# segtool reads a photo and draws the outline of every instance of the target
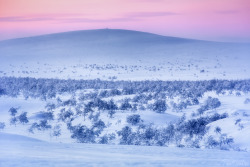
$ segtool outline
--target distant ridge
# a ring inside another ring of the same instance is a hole
[[[98,59],[107,60],[112,62],[113,59],[120,58],[126,60],[138,58],[143,59],[147,57],[152,57],[156,56],[160,58],[159,56],[168,55],[168,53],[163,53],[166,52],[177,50],[172,47],[195,43],[205,44],[209,42],[173,37],[168,37],[149,33],[136,31],[115,29],[98,29],[96,30],[89,30],[75,31],[45,35],[30,37],[14,39],[3,41],[0,42],[0,58],[8,57],[12,57],[17,60],[33,61],[40,60],[47,60],[54,61],[51,59],[58,59],[71,57],[73,59],[83,59],[91,62],[98,61]],[[172,52],[170,56],[174,55]]]
[[[130,37],[137,38],[143,38],[152,40],[153,39],[158,39],[156,38],[163,40],[169,40],[169,42],[178,41],[178,40],[181,41],[181,40],[186,41],[201,41],[203,40],[190,39],[177,37],[165,36],[152,33],[137,31],[133,30],[117,29],[94,29],[92,30],[81,30],[64,32],[48,34],[35,36],[26,37],[10,39],[6,40],[0,41],[0,43],[3,42],[17,40],[25,40],[29,39],[32,40],[35,38],[49,39],[53,37],[59,37],[63,38],[68,37],[84,37],[88,38],[90,37],[92,38],[96,36],[97,35],[99,35],[99,39],[102,38],[107,37],[117,37],[122,38],[120,37],[132,38]],[[98,38],[94,38],[97,39],[98,39]]]

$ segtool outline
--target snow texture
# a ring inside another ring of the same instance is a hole
[[[147,146],[134,146],[112,145],[84,144],[71,144],[51,143],[36,141],[36,140],[25,137],[0,133],[0,166],[3,167],[17,166],[21,167],[36,166],[38,167],[43,166],[51,166],[49,167],[58,166],[62,167],[79,166],[105,166],[109,167],[114,166],[160,166],[183,167],[201,167],[199,166],[208,167],[224,167],[222,166],[231,167],[250,167],[250,154],[246,152],[241,152],[214,150],[188,149]]]

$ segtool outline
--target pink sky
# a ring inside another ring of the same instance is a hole
[[[97,29],[105,28],[124,29],[136,30],[171,36],[210,40],[221,41],[229,41],[250,42],[250,0],[0,0],[0,40],[21,37],[60,32],[76,30]]]

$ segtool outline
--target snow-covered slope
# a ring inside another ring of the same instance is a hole
[[[248,63],[250,60],[250,44],[224,43],[203,41],[161,36],[159,35],[135,31],[110,29],[102,29],[98,30],[90,30],[70,32],[24,38],[2,41],[0,41],[0,76],[21,76],[53,78],[56,77],[60,78],[91,79],[95,78],[127,80],[161,79],[165,80],[182,79],[188,80],[221,78],[222,79],[236,79],[249,78],[250,69]]]
[[[67,167],[72,166],[76,167],[89,166],[105,166],[109,167],[114,166],[160,166],[183,167],[201,167],[199,166],[208,167],[220,167],[224,166],[231,167],[246,167],[250,166],[249,153],[247,152],[242,152],[214,150],[187,149],[159,147],[134,146],[112,145],[84,144],[64,144],[58,143],[36,142],[31,142],[29,138],[16,135],[11,135],[0,133],[0,136],[10,139],[8,140],[2,140],[0,137],[0,166],[3,167],[17,166],[21,167],[34,166],[40,167],[41,166],[58,166]],[[20,140],[12,140],[16,137],[26,139],[20,142]]]

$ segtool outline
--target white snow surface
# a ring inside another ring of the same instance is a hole
[[[116,166],[141,166],[145,167],[147,166],[158,167],[168,166],[175,167],[224,167],[222,166],[230,167],[250,167],[250,152],[238,152],[232,151],[212,150],[193,149],[179,148],[163,147],[145,146],[135,146],[113,145],[83,144],[73,144],[51,143],[38,141],[29,138],[16,135],[12,135],[4,133],[0,133],[0,167],[7,167],[14,166],[25,167],[34,166],[38,167],[47,166],[54,167],[58,166],[62,167],[91,166],[105,166],[109,167]]]

